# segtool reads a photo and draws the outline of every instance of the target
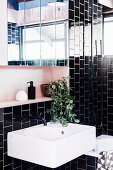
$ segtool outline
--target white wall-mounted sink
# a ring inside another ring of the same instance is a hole
[[[48,125],[47,126],[39,125],[24,129],[11,132],[8,133],[8,156],[10,156],[16,158],[34,163],[48,167],[53,168],[55,168],[72,160],[91,150],[95,148],[96,144],[96,131],[95,127],[77,124],[70,124],[66,127],[62,127],[60,124],[56,124],[48,123]]]

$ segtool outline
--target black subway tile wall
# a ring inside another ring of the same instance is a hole
[[[103,61],[103,88],[104,89],[103,96],[103,120],[104,128],[106,132],[108,135],[112,135],[113,137],[113,57],[111,56],[104,56]]]
[[[18,106],[4,108],[0,109],[0,153],[0,170],[89,170],[89,168],[95,169],[96,170],[96,160],[98,160],[94,157],[91,157],[84,155],[76,159],[65,164],[60,167],[53,169],[30,163],[25,161],[17,160],[19,159],[12,158],[7,155],[7,133],[12,131],[21,129],[29,127],[39,124],[43,122],[40,122],[35,118],[37,114],[43,116],[41,117],[45,117],[48,122],[49,122],[51,118],[50,115],[48,115],[46,111],[51,107],[51,103],[50,101],[48,102],[43,102],[30,104]],[[29,119],[30,114],[34,116],[34,119]]]
[[[87,0],[80,1],[76,1],[70,0],[69,11],[69,19],[70,17],[69,23],[70,31],[69,29],[70,35],[70,46],[69,50],[70,54],[69,69],[70,77],[71,96],[74,96],[75,100],[75,108],[81,123],[86,124],[95,125],[97,128],[97,135],[103,134],[113,135],[113,56],[103,56],[100,48],[102,40],[102,7],[96,0],[91,6],[91,1]],[[93,25],[91,25],[92,18],[93,16]],[[83,18],[82,13],[85,14]],[[92,38],[91,35],[91,30],[92,32]]]
[[[102,110],[103,104],[102,91],[106,92],[106,86],[103,86],[102,77],[102,65],[103,61],[102,59],[101,50],[96,50],[101,48],[100,47],[99,45],[102,40],[102,6],[96,1],[84,0],[76,1],[70,0],[69,11],[69,39],[70,41],[69,46],[70,58],[69,62],[70,84],[71,90],[70,94],[75,97],[75,104],[76,112],[81,123],[84,124],[88,124],[97,126],[101,124],[102,120],[103,108]],[[98,131],[99,133],[99,129],[98,127]],[[106,79],[105,82],[103,83],[106,83]]]
[[[38,120],[36,118],[32,119],[29,118],[30,114],[31,115],[35,118],[37,114],[39,114],[43,117],[46,117],[49,122],[50,120],[50,115],[46,114],[45,113],[50,106],[51,106],[51,102],[42,102],[40,103],[36,103],[19,106],[18,106],[3,108],[0,109],[0,170],[21,170],[28,170],[33,169],[33,167],[38,170],[39,168],[40,167],[40,170],[43,169],[44,169],[39,166],[23,161],[17,159],[13,159],[7,155],[7,133],[12,131],[21,129],[25,128],[39,124]]]

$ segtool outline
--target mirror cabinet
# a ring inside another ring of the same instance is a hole
[[[0,7],[4,13],[4,19],[2,19],[3,28],[6,30],[2,32],[5,36],[2,37],[6,39],[4,43],[6,45],[4,46],[1,41],[0,45],[2,50],[5,50],[6,54],[1,57],[0,65],[7,65],[14,66],[12,65],[21,66],[67,66],[69,54],[68,53],[68,0],[12,0],[6,0],[8,1],[2,0],[6,3],[4,4],[0,2],[3,7]],[[5,23],[3,22],[5,18]],[[3,10],[4,7],[5,13]]]

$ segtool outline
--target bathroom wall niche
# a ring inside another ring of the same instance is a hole
[[[8,57],[7,61],[8,60],[6,65],[29,66],[67,66],[68,62],[68,0],[61,0],[63,1],[55,0],[19,0],[15,1],[7,0],[8,23]]]

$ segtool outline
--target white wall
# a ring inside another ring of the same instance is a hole
[[[69,71],[68,67],[41,67],[37,69],[2,69],[2,67],[0,67],[0,101],[13,100],[14,100],[19,89],[20,90],[26,90],[27,93],[27,86],[28,88],[27,82],[32,80],[34,83],[35,88],[36,86],[36,95],[37,97],[42,96],[42,94],[40,86],[42,84],[48,83],[51,81],[59,79],[62,77],[64,77],[68,76],[68,71]]]

